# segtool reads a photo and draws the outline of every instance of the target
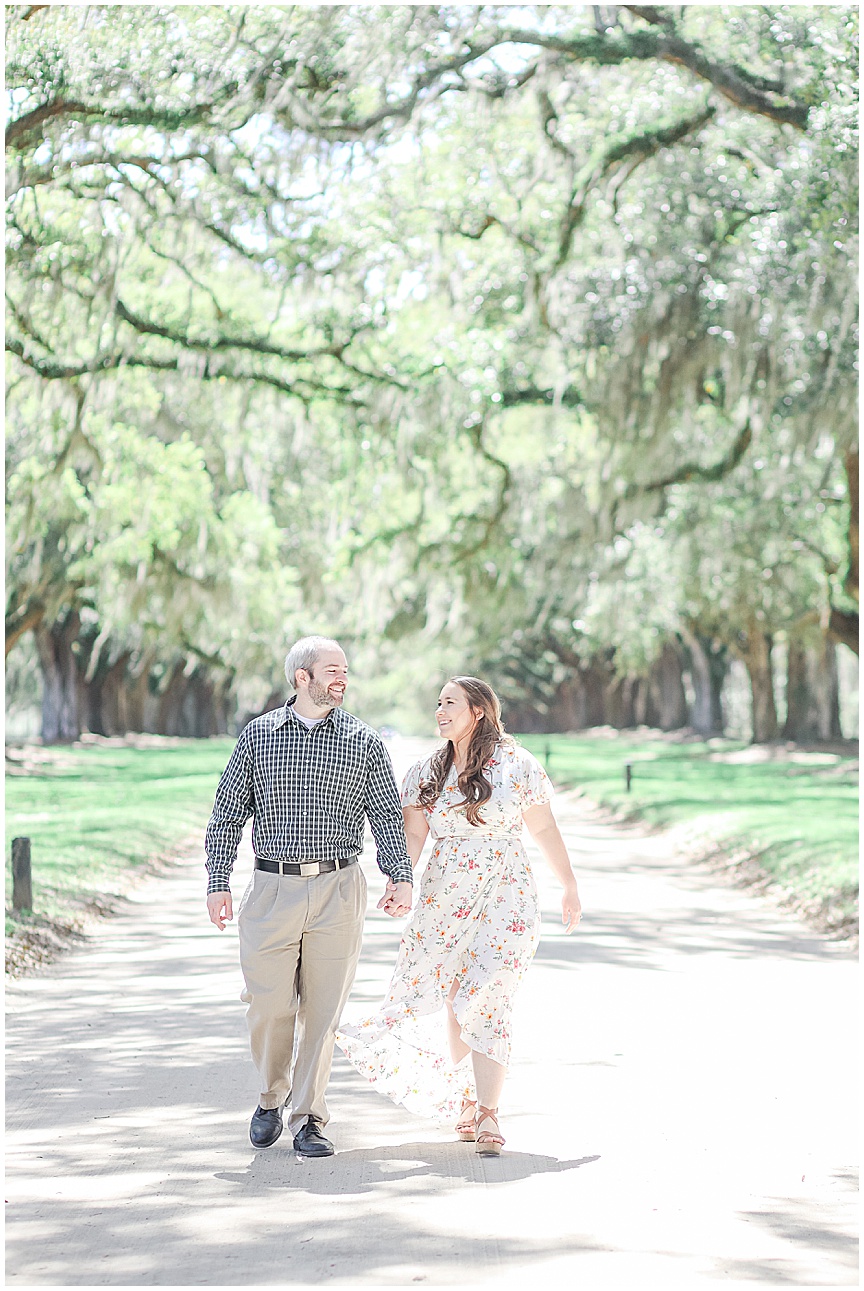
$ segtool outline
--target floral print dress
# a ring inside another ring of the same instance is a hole
[[[445,1120],[458,1111],[463,1095],[473,1097],[472,1069],[467,1058],[455,1069],[450,1058],[442,1009],[454,979],[460,984],[452,1005],[466,1044],[506,1067],[510,1054],[510,1019],[515,991],[535,951],[540,927],[535,880],[521,839],[524,809],[552,799],[552,785],[541,765],[532,755],[509,739],[499,744],[484,770],[492,785],[492,797],[480,808],[484,823],[473,827],[467,820],[454,767],[436,804],[424,810],[434,846],[420,884],[413,915],[404,932],[395,969],[385,1001],[377,1013],[356,1024],[343,1024],[337,1032],[337,1041],[355,1067],[383,1093],[417,1114]],[[406,775],[402,790],[402,804],[415,807],[421,781],[429,776],[430,759],[415,764]]]

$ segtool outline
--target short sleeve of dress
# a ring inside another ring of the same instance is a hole
[[[400,798],[402,806],[413,807],[418,806],[418,798],[423,762],[418,760],[407,772],[403,781]]]
[[[521,778],[521,805],[523,810],[536,805],[550,802],[554,794],[554,788],[550,779],[540,762],[530,753],[526,750],[520,748],[519,755]]]

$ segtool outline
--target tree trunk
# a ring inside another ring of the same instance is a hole
[[[847,573],[844,582],[844,591],[858,604],[860,594],[859,589],[859,451],[857,445],[846,452],[844,462],[847,478],[850,513],[847,537],[849,557]]]
[[[815,641],[797,636],[790,637],[788,645],[787,682],[787,715],[783,733],[786,738],[800,742],[826,741],[841,738],[838,671],[835,643],[823,635]]]
[[[645,679],[638,676],[631,675],[623,677],[615,677],[606,688],[605,694],[607,718],[607,724],[617,729],[631,729],[638,725],[645,724],[647,701],[647,693]]]
[[[832,640],[847,646],[857,655],[859,655],[859,615],[857,611],[848,611],[830,607],[828,630]]]
[[[87,727],[92,733],[104,736],[115,736],[125,734],[126,728],[121,719],[119,695],[125,681],[125,675],[132,652],[126,650],[112,663],[100,660],[87,689]]]
[[[203,669],[198,668],[192,676],[188,696],[188,716],[187,720],[188,734],[196,738],[206,738],[215,732],[215,723],[214,685],[211,679]]]
[[[665,731],[678,730],[687,725],[688,715],[686,696],[684,689],[681,657],[673,642],[666,642],[663,647],[661,654],[652,666],[648,680],[648,686],[651,702],[651,724]]]
[[[227,673],[216,685],[214,691],[214,724],[210,735],[228,735],[232,713],[235,708],[234,688],[235,675],[232,671]]]
[[[165,688],[158,697],[155,724],[159,733],[187,738],[206,738],[228,732],[228,707],[233,677],[230,673],[215,677],[201,664],[188,674],[183,660],[176,663]]]
[[[174,665],[167,684],[159,695],[155,727],[158,733],[168,735],[180,735],[185,733],[182,729],[183,719],[182,712],[185,695],[189,680],[185,675],[185,660],[180,660]]]
[[[528,733],[540,728],[537,724],[538,716],[536,710],[526,703],[512,703],[502,700],[505,723],[508,729]],[[254,718],[284,705],[286,698],[284,689],[272,689],[262,707],[241,715],[237,718],[237,729],[241,730]],[[228,715],[226,706],[226,732],[228,721]]]
[[[134,671],[130,670],[128,666],[118,681],[116,690],[117,708],[117,722],[120,729],[125,732],[142,732],[155,729],[153,720],[147,721],[151,716],[151,706],[148,702],[149,696],[149,680],[153,657],[149,652],[138,663]]]
[[[725,646],[716,644],[709,638],[682,624],[680,631],[688,653],[689,669],[694,698],[689,717],[689,725],[698,733],[708,736],[722,734],[725,726],[722,704],[722,690],[728,670],[728,658]]]
[[[584,728],[605,725],[608,720],[606,697],[612,673],[610,665],[604,660],[597,659],[581,670],[581,677],[584,699]]]
[[[859,453],[857,445],[846,452],[844,459],[847,481],[850,513],[847,534],[848,561],[843,586],[844,593],[858,604],[859,600]],[[855,654],[859,655],[859,612],[831,606],[828,628],[832,640],[847,645]]]
[[[579,673],[572,673],[557,686],[544,727],[548,732],[563,732],[583,729],[585,725],[585,708],[584,689]]]
[[[631,679],[632,687],[632,709],[633,725],[637,727],[647,725],[649,696],[647,683],[643,677],[636,677]]]
[[[632,698],[632,679],[616,675],[605,688],[604,697],[604,704],[606,723],[616,729],[623,729],[634,725]]]
[[[48,627],[41,625],[34,631],[43,679],[42,722],[42,738],[45,743],[71,742],[81,735],[81,682],[73,647],[78,637],[81,619],[76,611],[70,611],[65,618]]]
[[[773,668],[771,656],[772,639],[770,635],[756,628],[751,628],[747,635],[746,647],[739,650],[748,672],[751,687],[753,743],[769,742],[777,739],[779,730],[773,683]]]
[[[507,703],[503,705],[505,724],[508,730],[528,734],[544,733],[548,724],[540,712],[531,702],[523,701],[518,703]],[[241,721],[241,728],[253,717],[260,714],[254,713],[246,715],[245,719]]]

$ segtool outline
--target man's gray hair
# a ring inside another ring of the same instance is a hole
[[[311,635],[300,639],[292,645],[285,659],[285,675],[290,686],[296,690],[296,673],[298,669],[310,671],[324,649],[331,647],[341,649],[338,642],[333,639],[318,635]]]

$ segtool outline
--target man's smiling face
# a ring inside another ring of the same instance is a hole
[[[313,704],[322,709],[342,706],[347,685],[348,670],[347,661],[343,651],[337,647],[329,647],[322,650],[318,658],[309,671],[298,669],[298,683],[304,678],[308,679],[306,685],[308,695]]]

